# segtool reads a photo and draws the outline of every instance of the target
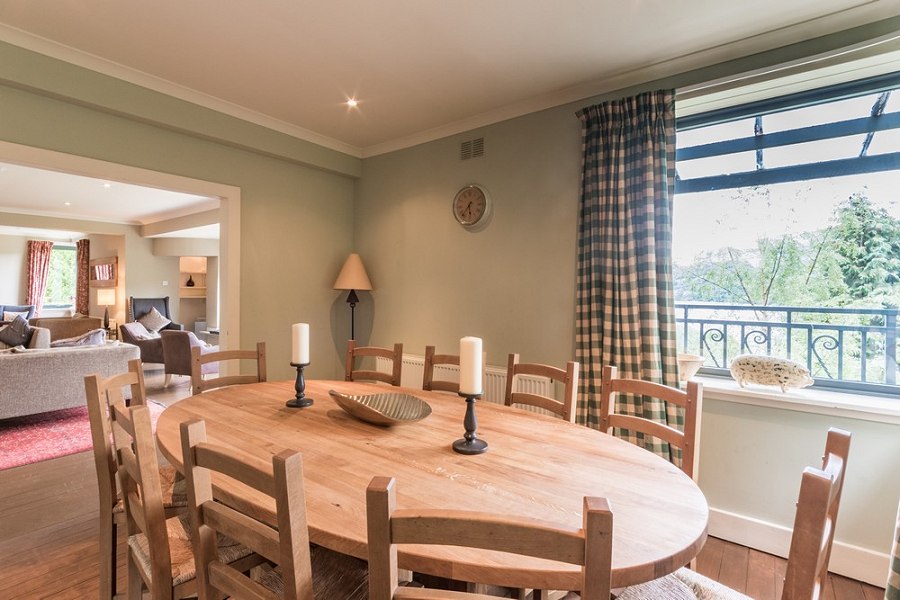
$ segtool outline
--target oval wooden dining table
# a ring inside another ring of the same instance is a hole
[[[205,419],[209,440],[267,459],[285,448],[302,452],[310,538],[313,543],[366,559],[366,488],[373,476],[391,476],[397,479],[398,507],[476,510],[529,517],[580,528],[583,496],[607,497],[614,515],[612,586],[620,587],[658,578],[687,564],[700,550],[707,536],[708,504],[696,484],[670,462],[620,439],[552,417],[487,402],[477,402],[478,436],[489,443],[488,451],[477,456],[454,453],[450,444],[463,435],[464,399],[452,394],[340,381],[307,381],[306,395],[314,399],[313,407],[298,409],[285,407],[285,401],[294,397],[293,381],[234,386],[206,392],[181,401],[164,410],[156,426],[160,451],[179,469],[183,469],[178,424],[191,419]],[[399,567],[455,580],[525,588],[569,590],[579,588],[579,568],[569,564],[459,547],[413,545],[400,547]],[[434,411],[421,421],[388,427],[367,424],[342,411],[327,392],[332,389],[351,395],[401,390],[427,401]],[[247,503],[274,523],[274,506],[247,488],[243,489],[218,481],[220,491],[236,503]]]

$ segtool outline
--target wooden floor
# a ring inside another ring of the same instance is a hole
[[[96,477],[91,452],[77,454],[16,468],[0,471],[0,599],[78,599],[97,598],[98,549],[97,544],[97,496]],[[773,600],[780,597],[785,560],[714,538],[709,538],[697,561],[698,571],[758,600]],[[823,600],[881,600],[885,590],[840,577],[831,575]],[[176,378],[168,388],[163,388],[161,374],[147,373],[148,396],[167,405],[190,394],[187,378]],[[120,591],[124,590],[124,546],[119,544],[119,570]]]

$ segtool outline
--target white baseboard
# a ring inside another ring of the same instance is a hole
[[[710,507],[709,535],[775,555],[786,558],[790,547],[791,529],[754,518]],[[836,540],[833,545],[829,570],[835,573],[880,587],[885,585],[889,564],[889,557],[887,553],[881,553],[841,542]]]

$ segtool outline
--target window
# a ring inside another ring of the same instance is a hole
[[[729,361],[737,354],[754,353],[788,357],[808,365],[819,386],[896,394],[900,384],[897,361],[900,290],[900,121],[900,73],[686,118],[678,120],[673,247],[675,292],[681,349],[706,356],[707,373],[726,374]]]
[[[77,273],[76,254],[75,247],[55,244],[51,252],[48,282],[44,295],[44,307],[49,308],[57,308],[70,307],[75,304]]]

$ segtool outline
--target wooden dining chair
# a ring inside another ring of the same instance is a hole
[[[537,407],[547,410],[570,422],[574,422],[575,415],[579,373],[579,363],[572,361],[567,362],[565,369],[537,363],[520,363],[518,354],[510,354],[508,360],[505,401],[506,406],[521,404]],[[521,375],[547,378],[553,381],[558,381],[564,383],[564,392],[562,401],[555,398],[528,392],[522,392],[516,391],[516,377]]]
[[[196,395],[208,390],[226,386],[262,382],[267,381],[266,352],[265,342],[258,342],[255,350],[225,350],[203,353],[202,348],[197,346],[191,347],[191,371],[192,393]],[[222,375],[210,377],[204,377],[204,365],[215,362],[220,362],[230,360],[246,360],[255,362],[256,374]]]
[[[153,600],[175,600],[196,594],[195,565],[188,514],[165,518],[158,471],[157,450],[151,428],[149,411],[146,406],[127,407],[119,403],[110,410],[113,443],[116,451],[118,473],[124,499],[128,537],[127,550],[128,580],[128,598],[139,599],[146,588]],[[248,570],[264,561],[244,546],[231,540],[226,540],[217,547],[221,561],[228,563],[237,562],[241,570]]]
[[[454,393],[459,393],[459,381],[438,380],[434,379],[435,366],[442,366],[459,367],[460,361],[459,355],[437,354],[434,346],[426,346],[424,361],[422,389],[428,391],[442,391]],[[482,373],[483,379],[486,372],[486,353],[482,353]],[[484,386],[484,381],[482,381],[482,389]]]
[[[832,428],[828,431],[822,467],[805,467],[802,476],[781,600],[806,600],[823,597],[828,567],[850,446],[851,434],[843,430]],[[685,567],[663,580],[674,578],[687,586],[696,597],[708,600],[749,600],[753,599]],[[629,587],[617,596],[617,600],[666,600],[672,597],[649,591],[646,584]]]
[[[397,544],[426,544],[449,545],[500,551],[580,565],[584,567],[581,594],[582,600],[608,600],[610,596],[613,516],[605,498],[583,498],[583,528],[556,526],[543,521],[491,513],[429,509],[396,509],[396,487],[394,478],[376,477],[369,484],[366,495],[369,562],[369,588],[371,600],[414,599],[470,599],[487,600],[495,597],[477,594],[399,587],[397,573]]]
[[[284,449],[268,462],[207,441],[204,420],[194,420],[180,425],[182,447],[187,485],[200,600],[228,597],[258,600],[313,600],[366,600],[368,571],[364,561],[309,544],[301,453]],[[258,511],[243,510],[235,504],[223,502],[212,489],[212,476],[228,478],[269,496],[275,507],[275,525],[265,522]],[[273,569],[267,567],[252,579],[238,569],[221,561],[217,554],[217,542],[223,534],[239,542],[277,566]]]
[[[85,389],[99,490],[100,534],[99,546],[100,552],[100,597],[104,600],[110,600],[117,595],[117,543],[119,526],[125,524],[125,511],[122,499],[118,492],[116,457],[111,437],[110,409],[115,406],[125,406],[126,402],[123,388],[129,388],[132,406],[146,406],[146,397],[141,359],[134,359],[128,362],[128,372],[101,379],[99,374],[85,376]],[[187,499],[183,480],[171,466],[165,466],[158,469],[163,509],[169,517],[186,510]]]
[[[699,473],[698,465],[699,459],[700,419],[702,400],[702,383],[688,380],[685,391],[652,382],[618,377],[616,366],[605,366],[602,371],[600,431],[608,434],[611,428],[621,428],[655,437],[666,442],[682,450],[681,469],[695,481]],[[617,397],[620,393],[654,397],[683,408],[684,412],[684,423],[683,430],[639,416],[616,413]]]
[[[455,393],[459,393],[459,381],[434,380],[434,369],[436,365],[445,365],[459,367],[460,355],[436,354],[434,346],[426,346],[424,361],[422,389],[428,391],[442,391]]]
[[[546,410],[567,421],[574,422],[577,398],[578,383],[580,366],[578,362],[568,361],[565,369],[538,363],[521,363],[519,354],[511,353],[508,358],[508,362],[504,402],[507,407],[517,404],[536,407]],[[545,378],[563,383],[564,389],[562,401],[550,396],[545,396],[531,392],[517,391],[517,376],[528,376]],[[544,600],[549,597],[547,590],[533,590],[530,594],[532,598]],[[519,598],[523,598],[529,593],[524,589],[515,590]]]
[[[357,346],[356,340],[348,340],[345,368],[345,381],[371,380],[383,382],[396,386],[401,386],[401,379],[403,352],[403,343],[394,343],[393,351],[387,348],[372,346]],[[374,369],[355,369],[355,358],[382,357],[392,361],[392,373],[381,372]]]

